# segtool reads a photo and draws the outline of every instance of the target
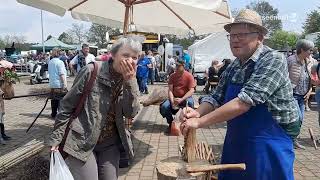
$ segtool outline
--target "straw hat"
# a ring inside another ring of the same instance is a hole
[[[228,32],[230,32],[232,25],[237,24],[250,24],[256,27],[257,28],[265,35],[269,32],[268,31],[264,26],[263,28],[261,16],[255,11],[248,9],[244,9],[242,10],[241,10],[234,20],[234,22],[226,25],[225,24],[224,29]]]

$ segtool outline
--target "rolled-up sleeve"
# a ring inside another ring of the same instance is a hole
[[[274,56],[270,55],[269,60],[262,61],[261,64],[259,61],[249,79],[245,84],[238,95],[239,99],[248,104],[253,106],[265,103],[269,98],[281,85],[284,79],[284,75],[288,75],[287,63],[282,55]],[[275,58],[275,60],[271,60],[271,58]]]

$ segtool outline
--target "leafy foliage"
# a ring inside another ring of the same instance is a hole
[[[320,35],[318,35],[318,37],[315,43],[316,48],[317,47],[320,47]]]
[[[103,48],[107,47],[108,43],[108,41],[106,37],[106,33],[108,33],[110,35],[115,35],[120,34],[120,30],[118,29],[113,28],[103,25],[93,23],[90,28],[88,34],[88,41],[96,44],[98,47]]]
[[[298,35],[294,33],[281,30],[277,30],[277,31],[273,33],[268,42],[268,44],[271,48],[281,50],[288,48],[290,49],[295,48],[296,43],[298,39]]]
[[[3,49],[7,47],[11,47],[14,41],[14,44],[17,51],[22,51],[29,50],[31,45],[30,43],[26,43],[26,37],[21,35],[10,35],[8,34],[1,37],[0,38],[0,49]]]
[[[60,34],[58,38],[58,40],[59,40],[67,44],[74,44],[74,40],[71,35],[66,32],[64,32]]]
[[[278,18],[278,10],[279,9],[275,8],[267,2],[265,1],[259,1],[257,2],[253,2],[246,6],[248,8],[256,11],[261,16],[263,25],[265,27],[268,29],[270,34],[272,34],[276,31],[282,29],[282,22],[280,18]]]
[[[307,34],[313,33],[316,32],[320,32],[320,11],[315,10],[313,11],[309,14],[308,13],[306,21],[303,27],[304,29],[304,33]],[[320,7],[319,8],[320,10]]]
[[[48,40],[52,38],[53,36],[52,35],[48,35],[46,40]]]
[[[184,37],[182,38],[175,35],[168,34],[164,36],[171,42],[169,43],[178,44],[182,46],[183,46],[184,49],[186,49],[195,42],[195,40],[201,39],[207,36],[207,35],[198,36],[192,37]]]
[[[86,41],[87,35],[86,37],[87,31],[87,30],[83,24],[79,24],[73,23],[71,28],[68,33],[75,41],[76,43],[80,44]]]
[[[6,69],[4,72],[3,78],[7,81],[11,82],[12,81],[18,81],[20,84],[20,80],[16,72],[12,70]]]

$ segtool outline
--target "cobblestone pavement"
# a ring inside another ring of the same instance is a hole
[[[178,146],[183,144],[183,137],[168,136],[163,133],[167,127],[166,121],[159,113],[159,106],[150,106],[148,107],[143,107],[138,115],[135,119],[134,124],[132,128],[133,132],[133,139],[136,155],[132,165],[128,168],[124,168],[120,169],[120,180],[151,179],[157,179],[155,167],[159,161],[168,157],[178,156]],[[31,142],[35,140],[42,142],[44,138],[48,133],[53,124],[53,120],[50,119],[50,102],[43,114],[28,134],[25,133],[26,129],[33,120],[44,104],[45,99],[35,98],[22,98],[5,101],[6,116],[5,114],[5,125],[7,130],[7,134],[13,137],[13,140],[9,141],[7,145],[0,145],[0,158],[13,152],[22,147],[29,148]],[[306,150],[296,150],[295,173],[296,180],[305,180],[320,179],[320,149],[316,150],[314,148],[308,132],[308,128],[312,127],[316,135],[320,134],[317,119],[317,112],[311,111],[306,113],[306,117],[304,121],[300,137],[301,143],[306,146]],[[205,141],[212,146],[218,158],[222,148],[226,129],[226,125],[224,123],[205,128],[197,131],[197,137],[199,141]],[[16,91],[16,95],[27,94],[31,88],[45,88],[49,84],[33,85],[35,86],[28,85],[27,81],[23,81],[15,86]],[[150,91],[160,86],[158,85],[150,86]],[[146,96],[142,96],[141,99],[146,98]]]

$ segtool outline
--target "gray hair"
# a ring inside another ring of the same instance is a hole
[[[296,48],[297,54],[300,54],[302,49],[305,51],[309,51],[307,50],[315,48],[314,47],[314,43],[311,41],[305,39],[301,39],[299,40],[298,40],[296,44]]]
[[[142,50],[142,46],[140,42],[131,37],[122,37],[116,41],[113,45],[111,49],[111,54],[115,55],[119,50],[122,46],[126,45],[127,46],[137,53],[138,53],[139,55]]]

